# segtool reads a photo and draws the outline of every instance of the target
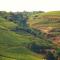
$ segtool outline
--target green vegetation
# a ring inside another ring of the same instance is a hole
[[[9,21],[5,19],[0,17],[0,28],[7,29],[12,29],[16,27],[18,25],[13,23],[14,22],[9,22]]]
[[[18,12],[20,13],[16,12],[15,13],[11,12],[8,12],[10,13],[6,12],[2,11],[2,13],[0,10],[0,60],[42,60],[46,57],[45,56],[44,54],[47,52],[46,49],[47,49],[51,50],[52,48],[57,49],[55,50],[59,53],[60,50],[59,49],[60,47],[59,47],[55,44],[52,42],[55,42],[51,39],[53,38],[60,35],[60,24],[59,20],[60,22],[59,18],[58,21],[54,21],[56,20],[53,18],[49,18],[48,17],[52,15],[56,17],[55,15],[59,16],[60,11],[59,13],[55,11],[56,12],[52,12],[44,13],[43,11],[33,12]],[[47,33],[43,31],[47,30],[48,31]],[[47,15],[47,18],[44,17],[45,16]],[[52,35],[55,37],[51,37],[51,35]],[[45,53],[43,54],[41,54],[43,52]],[[50,35],[47,34],[52,34]],[[58,47],[58,49],[56,48]],[[43,27],[45,28],[42,28]]]
[[[37,29],[45,33],[45,37],[49,40],[49,39],[52,40],[53,44],[54,43],[56,47],[56,49],[59,45],[59,49],[60,49],[60,44],[59,43],[60,37],[59,39],[60,35],[60,11],[54,11],[50,12],[46,12],[41,14],[37,14],[30,16],[28,22],[30,27],[33,28]],[[60,51],[58,50],[56,51]],[[57,37],[58,37],[58,38],[57,39]],[[59,52],[59,54],[60,54],[60,53]],[[59,56],[60,58],[60,55]]]
[[[0,26],[1,26],[0,29],[0,59],[5,60],[9,60],[7,59],[12,60],[19,60],[17,59],[21,60],[19,59],[24,60],[29,60],[27,59],[34,60],[40,60],[41,59],[42,60],[42,58],[38,57],[37,53],[36,55],[32,52],[28,50],[30,49],[25,48],[29,45],[27,44],[31,44],[33,41],[34,40],[38,43],[40,39],[38,38],[35,38],[31,35],[28,36],[28,34],[23,35],[25,34],[20,35],[15,33],[16,32],[10,31],[11,28],[8,29],[8,27],[13,27],[14,28],[13,26],[15,25],[16,26],[12,21],[13,25],[9,26],[8,24],[7,26],[6,28],[5,24],[1,24],[4,22],[6,22],[3,18],[3,20],[0,20],[1,25]],[[37,39],[37,41],[35,40]],[[1,19],[2,19],[2,18],[1,17]],[[11,22],[8,22],[9,23]],[[3,29],[3,27],[4,27],[4,28]],[[41,39],[41,41],[42,41],[42,40]],[[19,53],[19,54],[18,55],[18,53]],[[6,23],[6,24],[7,24],[7,23]]]
[[[44,15],[55,15],[60,16],[60,11],[52,11],[47,13],[41,14]]]

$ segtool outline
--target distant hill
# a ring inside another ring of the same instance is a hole
[[[30,16],[28,22],[30,27],[40,30],[45,33],[46,33],[47,37],[51,36],[50,37],[50,40],[53,36],[53,38],[57,36],[60,36],[60,11],[54,11],[50,12],[46,12],[41,14],[32,15],[31,18]],[[57,41],[58,41],[58,40],[57,39]],[[57,42],[57,44],[58,44],[58,43]],[[59,44],[59,46],[60,46],[60,45]]]

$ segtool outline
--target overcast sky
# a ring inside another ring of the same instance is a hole
[[[28,11],[37,11],[42,10],[43,11],[47,11],[60,10],[60,0],[0,0],[0,11],[15,11],[13,12],[18,11],[25,11],[23,10]]]

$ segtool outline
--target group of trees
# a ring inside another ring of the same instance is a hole
[[[14,21],[13,22],[18,24],[23,27],[27,26],[27,15],[22,13],[23,12],[8,12],[10,13],[3,11],[1,11],[0,14],[0,16],[10,21]]]
[[[0,11],[0,16],[6,19],[14,22],[19,24],[23,26],[26,26],[28,18],[29,18],[29,16],[33,15],[31,14],[43,13],[43,11],[39,11],[27,12],[28,11],[20,12],[12,12]]]

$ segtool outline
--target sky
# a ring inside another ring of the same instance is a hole
[[[45,12],[50,11],[57,11],[55,10],[59,11],[60,9],[60,0],[0,0],[0,11],[8,11],[6,12],[13,11],[13,12],[20,11],[47,11]]]

